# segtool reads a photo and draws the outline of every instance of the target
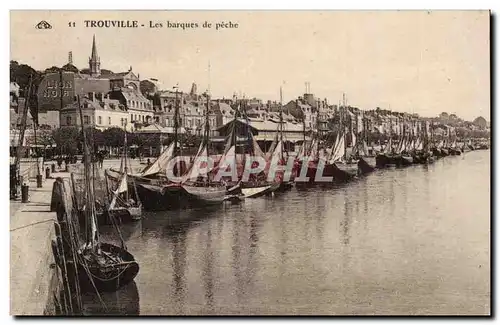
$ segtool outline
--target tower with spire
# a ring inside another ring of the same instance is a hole
[[[100,65],[100,59],[97,53],[97,49],[95,40],[95,36],[94,34],[93,39],[93,40],[91,56],[89,59],[89,66],[90,74],[93,78],[94,77],[100,76],[101,72]]]

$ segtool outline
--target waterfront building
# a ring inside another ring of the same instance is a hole
[[[101,93],[97,94],[91,93],[80,99],[80,104],[82,109],[82,113],[84,121],[84,125],[88,126],[92,126],[98,129],[103,130],[113,127],[118,127],[123,128],[130,123],[129,113],[124,105],[123,105],[117,100],[108,98],[110,97]],[[61,123],[61,127],[70,126],[81,126],[81,120],[77,100],[63,108],[60,113]],[[130,125],[126,128],[130,130]]]

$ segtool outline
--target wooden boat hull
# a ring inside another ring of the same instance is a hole
[[[130,221],[134,221],[141,220],[142,218],[142,205],[134,207],[120,207],[112,209],[111,209],[107,212],[112,216],[122,221],[123,222]]]
[[[99,291],[114,291],[134,280],[139,271],[139,266],[132,254],[118,246],[108,243],[101,243],[100,246],[102,251],[119,258],[124,262],[113,266],[101,267],[97,265],[87,265],[81,261],[78,262],[78,274],[80,285],[82,291],[95,291],[96,288]],[[83,260],[83,258],[79,258],[79,260]]]
[[[350,164],[337,163],[331,164],[325,164],[321,175],[317,175],[318,172],[317,165],[309,164],[306,175],[309,179],[308,182],[302,182],[295,180],[295,185],[299,187],[303,187],[308,185],[325,185],[325,182],[320,182],[316,181],[316,176],[321,177],[333,177],[332,182],[341,183],[346,182],[350,180],[359,174],[358,162]],[[299,168],[301,168],[301,164],[299,164]]]
[[[241,191],[245,198],[256,198],[271,194],[272,193],[278,189],[280,185],[279,183],[266,183],[268,184],[252,186],[248,184],[242,184],[241,189]]]
[[[428,153],[418,152],[412,155],[414,165],[415,164],[424,164],[428,163],[429,159],[429,155]]]
[[[433,156],[437,159],[444,157],[444,156],[440,149],[434,148],[433,147],[432,152]]]
[[[310,187],[315,185],[315,180],[317,169],[317,165],[314,164],[310,162],[308,165],[306,172],[306,176],[308,179],[307,181],[303,181],[299,178],[302,168],[303,164],[302,161],[298,161],[297,164],[297,175],[294,180],[296,188],[297,187]]]
[[[376,168],[376,158],[372,157],[360,157],[358,161],[358,167],[360,171],[361,174],[367,174],[373,172]]]
[[[185,191],[188,199],[192,205],[197,206],[198,204],[207,205],[216,204],[220,204],[224,201],[226,194],[226,186],[198,186],[182,185],[182,187]]]
[[[186,193],[182,188],[180,184],[169,182],[156,178],[149,178],[137,177],[133,175],[129,175],[128,190],[132,192],[134,191],[133,185],[136,185],[137,193],[142,204],[143,209],[147,211],[160,211],[173,210],[185,207]],[[110,168],[107,172],[107,176],[111,178],[114,182],[120,180],[121,172],[111,169]]]
[[[449,151],[447,149],[443,148],[440,149],[440,150],[443,157],[446,156],[450,155],[449,154]]]
[[[242,202],[245,198],[242,194],[226,194],[224,200],[224,201],[229,202],[234,204]]]
[[[358,162],[352,163],[339,163],[337,162],[333,164],[333,182],[346,182],[351,180],[357,176],[359,175],[359,173]]]
[[[287,181],[289,182],[280,182],[278,188],[274,191],[277,193],[282,193],[291,190],[293,188],[293,184],[295,184],[291,181]]]
[[[409,166],[413,164],[413,157],[408,155],[403,155],[405,156],[400,156],[400,166]]]
[[[395,159],[395,157],[391,155],[383,154],[378,154],[376,157],[376,167],[379,168],[386,168],[390,166],[391,165],[397,165],[398,163],[397,159]]]
[[[137,185],[137,192],[144,209],[148,211],[159,211],[172,210],[187,207],[187,193],[181,186],[176,184],[164,186],[141,184]]]

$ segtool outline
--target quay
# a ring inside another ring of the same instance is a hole
[[[51,248],[51,240],[55,238],[54,223],[57,219],[56,212],[50,211],[53,184],[56,178],[69,178],[70,174],[66,172],[51,173],[51,177],[43,181],[41,188],[37,188],[36,179],[28,178],[29,192],[29,199],[27,203],[23,203],[19,200],[10,202],[10,311],[10,315],[21,316],[55,315],[54,298],[59,291],[60,281],[57,275],[54,258]],[[120,160],[104,160],[104,168],[119,167]],[[50,161],[44,163],[44,168],[50,168],[54,162]],[[82,164],[70,165],[69,171],[76,169]],[[137,161],[136,168],[141,166]]]
[[[52,188],[55,178],[64,176],[60,173],[54,173],[53,178],[45,179],[42,188],[37,188],[35,180],[29,181],[29,200],[26,204],[16,201],[10,201],[10,278],[10,311],[11,315],[43,315],[51,312],[45,309],[53,297],[54,279],[54,260],[51,249],[51,241],[54,237],[54,222],[56,218],[56,213],[50,211]]]

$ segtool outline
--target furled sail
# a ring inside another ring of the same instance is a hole
[[[418,142],[415,148],[417,149],[415,150],[423,150],[423,142],[421,138],[420,139],[419,137]]]
[[[314,139],[312,144],[311,146],[310,155],[309,153],[310,160],[315,161],[318,157],[317,158],[318,146],[318,140],[316,139]]]
[[[208,174],[211,170],[207,170],[208,165],[207,158],[207,147],[205,146],[204,145],[202,150],[196,157],[193,164],[192,164],[191,168],[183,177],[182,183],[186,182],[187,180],[196,181],[196,179],[200,176],[207,178]],[[203,174],[201,174],[201,169],[205,170]]]
[[[266,158],[266,156],[263,152],[255,139],[251,133],[250,132],[250,136],[252,140],[252,150],[254,155],[257,156],[264,158]]]
[[[272,155],[274,152],[278,142],[278,134],[277,132],[274,138],[270,148],[269,149],[266,154],[266,158],[269,159]]]
[[[389,140],[385,148],[384,149],[384,153],[389,154],[392,152],[392,138],[389,138]]]
[[[336,162],[340,160],[344,157],[345,153],[345,135],[343,134],[341,135],[340,135],[338,143],[331,160],[330,159],[330,163],[332,163]]]
[[[160,172],[160,171],[165,169],[168,162],[172,157],[173,159],[174,150],[175,146],[173,141],[167,148],[166,150],[162,152],[160,156],[149,166],[141,173],[141,176],[145,176],[154,174]]]
[[[340,133],[339,133],[336,138],[334,144],[331,148],[330,153],[328,157],[328,161],[331,161],[333,158],[337,149],[340,139]]]

